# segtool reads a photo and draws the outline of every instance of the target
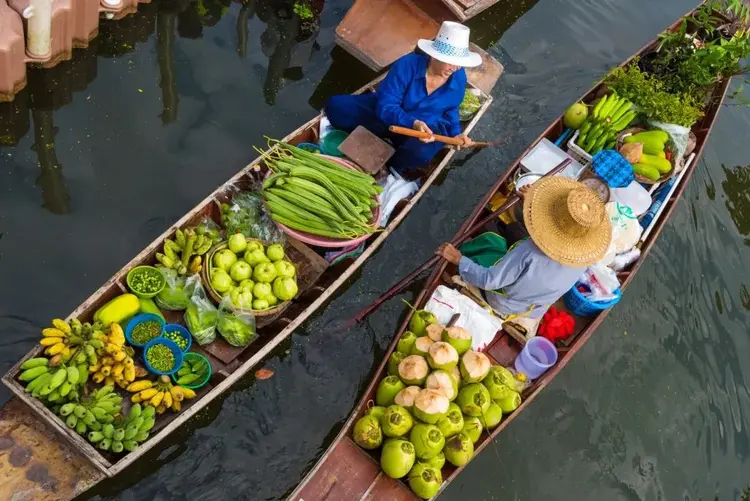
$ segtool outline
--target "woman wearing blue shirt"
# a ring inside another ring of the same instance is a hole
[[[428,163],[444,145],[431,138],[418,139],[392,134],[388,129],[391,124],[429,133],[461,138],[466,146],[471,144],[470,139],[461,133],[458,109],[464,97],[467,78],[463,67],[473,67],[481,64],[481,55],[469,51],[469,29],[461,24],[445,21],[435,40],[419,40],[418,46],[426,55],[414,53],[403,56],[394,63],[375,93],[360,95],[340,95],[331,97],[325,108],[328,119],[335,128],[350,131],[361,125],[378,136],[390,139],[396,151],[388,164],[399,172],[414,170]]]

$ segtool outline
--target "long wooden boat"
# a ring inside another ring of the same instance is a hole
[[[396,348],[398,340],[408,327],[411,311],[402,324],[368,388],[333,443],[289,497],[289,501],[323,501],[330,500],[345,501],[366,500],[413,501],[417,499],[405,482],[389,478],[380,468],[378,450],[374,454],[359,448],[352,439],[352,429],[356,421],[362,417],[374,400],[377,385],[387,373],[387,361]],[[627,289],[670,217],[685,189],[702,153],[728,89],[729,79],[725,79],[716,85],[703,118],[691,128],[697,139],[693,157],[685,167],[684,174],[669,198],[663,202],[663,210],[651,232],[640,242],[642,255],[636,262],[618,274],[622,291]],[[502,423],[490,433],[483,431],[480,440],[475,445],[475,453],[479,453],[495,439],[518,415],[529,407],[534,399],[565,366],[589,339],[608,315],[609,310],[605,310],[592,317],[576,317],[575,333],[565,340],[557,343],[558,362],[522,393],[523,403],[512,413],[504,417]],[[510,167],[486,194],[458,231],[458,236],[490,214],[490,201],[496,193],[505,194],[508,186],[521,169],[520,160],[538,143],[545,138],[553,142],[566,130],[561,116],[549,126]],[[505,331],[499,331],[489,346],[484,351],[495,365],[511,366],[523,347]],[[455,288],[450,277],[456,273],[456,267],[441,259],[415,301],[416,308],[423,308],[439,285]],[[437,496],[460,474],[463,468],[456,468],[447,463],[443,470],[443,483]],[[582,97],[583,103],[589,103],[604,93],[600,82]],[[655,39],[622,64],[627,65],[633,58],[654,50],[659,41]],[[573,315],[562,300],[554,306]],[[682,18],[668,28],[671,32],[679,27]]]
[[[327,302],[373,254],[404,219],[453,158],[456,150],[444,148],[422,175],[422,186],[411,198],[400,201],[384,229],[370,237],[363,252],[356,259],[348,258],[330,266],[322,256],[324,249],[313,248],[290,238],[288,252],[299,255],[308,264],[298,270],[299,294],[286,310],[274,316],[257,317],[259,338],[244,349],[232,347],[219,337],[212,343],[202,347],[194,343],[191,350],[209,358],[213,372],[212,378],[179,413],[167,412],[159,417],[149,439],[132,452],[120,456],[104,455],[66,425],[38,400],[31,397],[17,380],[20,365],[27,359],[38,356],[42,347],[35,347],[3,376],[3,382],[15,395],[0,411],[0,454],[7,449],[10,458],[3,472],[4,483],[0,488],[0,500],[16,499],[15,494],[34,491],[33,500],[66,500],[74,497],[105,478],[116,475],[158,444],[202,409],[244,377],[307,319]],[[150,244],[75,309],[67,318],[91,322],[95,311],[113,298],[127,291],[126,274],[136,266],[155,263],[155,255],[163,246],[165,239],[172,238],[177,229],[196,225],[208,217],[221,224],[220,203],[229,201],[237,189],[247,189],[267,171],[260,156],[218,188]],[[321,114],[282,139],[287,143],[315,142],[321,118]],[[492,97],[480,91],[483,105],[471,120],[463,124],[464,131],[469,133],[491,105]],[[167,322],[182,323],[183,312],[164,312]],[[382,76],[368,84],[355,93],[374,92]],[[469,88],[477,89],[470,81]]]

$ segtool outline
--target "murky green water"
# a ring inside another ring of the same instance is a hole
[[[373,76],[343,51],[334,50],[333,30],[351,2],[344,0],[326,2],[314,40],[285,35],[299,28],[283,16],[283,2],[213,3],[162,2],[142,6],[138,16],[106,25],[92,47],[51,71],[32,73],[29,86],[12,105],[0,105],[0,142],[13,145],[0,149],[0,369],[4,372],[31,347],[48,318],[68,313],[123,264],[210,191],[252,159],[264,133],[277,138],[312,116],[331,93],[351,91]],[[621,303],[587,345],[526,412],[449,487],[444,500],[659,500],[736,499],[749,480],[750,368],[749,315],[750,172],[747,140],[750,110],[726,106],[721,113],[703,159],[669,226]],[[102,483],[87,499],[160,500],[280,499],[292,489],[335,437],[381,358],[404,309],[393,299],[359,328],[339,335],[329,328],[367,304],[451,236],[488,186],[542,129],[610,67],[624,59],[694,5],[692,1],[541,0],[537,3],[504,0],[472,23],[475,34],[507,67],[494,93],[497,100],[476,131],[477,138],[508,137],[508,146],[459,159],[443,181],[424,197],[409,218],[344,291],[265,362],[276,375],[265,382],[246,379],[158,449],[116,479]]]

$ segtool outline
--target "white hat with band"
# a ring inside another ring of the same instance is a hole
[[[465,67],[474,67],[482,64],[482,58],[478,53],[469,51],[469,43],[470,29],[462,24],[449,21],[444,21],[435,39],[433,40],[420,39],[417,43],[418,47],[428,55],[442,62],[453,65]]]

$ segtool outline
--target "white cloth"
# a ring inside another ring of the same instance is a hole
[[[427,303],[424,309],[432,313],[438,318],[438,322],[444,325],[450,321],[454,314],[461,314],[455,325],[466,329],[472,334],[472,349],[480,351],[487,347],[493,340],[497,332],[502,329],[502,320],[494,316],[480,306],[470,298],[453,289],[441,285],[435,291]]]
[[[386,178],[385,183],[380,183],[384,190],[379,194],[379,198],[381,205],[381,213],[380,226],[386,226],[390,215],[399,201],[410,196],[418,190],[417,182],[403,180],[395,171],[391,170],[391,174]]]

